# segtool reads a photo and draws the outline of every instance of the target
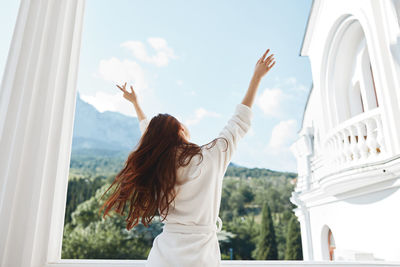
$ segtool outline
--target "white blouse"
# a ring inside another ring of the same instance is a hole
[[[146,266],[188,266],[192,267],[199,266],[220,266],[221,257],[217,235],[223,225],[218,216],[220,207],[223,177],[240,140],[247,133],[250,128],[253,114],[251,108],[243,104],[238,104],[233,115],[221,131],[218,137],[225,137],[229,143],[226,151],[226,141],[219,139],[212,148],[202,147],[203,159],[200,163],[200,156],[194,156],[188,165],[178,168],[176,189],[178,193],[174,201],[171,205],[163,227],[163,232],[154,239],[152,248],[148,256]],[[149,123],[147,118],[139,122],[141,133],[144,134]],[[220,224],[216,226],[217,220]]]

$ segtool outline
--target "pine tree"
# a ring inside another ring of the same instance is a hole
[[[285,258],[285,260],[301,260],[303,259],[302,254],[302,249],[301,236],[299,223],[295,217],[293,216],[290,221],[288,227],[286,243]]]
[[[255,252],[255,259],[260,260],[278,260],[278,253],[275,232],[270,208],[267,203],[264,203],[262,210],[261,228],[259,237]]]

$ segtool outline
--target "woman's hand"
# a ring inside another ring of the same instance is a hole
[[[123,96],[124,98],[133,103],[137,103],[137,99],[135,91],[134,91],[132,86],[130,86],[131,92],[128,92],[126,89],[126,81],[122,88],[120,85],[115,85],[124,93]]]
[[[128,92],[126,89],[126,81],[125,83],[122,87],[118,85],[115,85],[124,93],[123,96],[125,98],[133,104],[139,120],[140,121],[146,118],[146,117],[139,104],[138,105],[136,94],[132,86],[130,86],[131,92]]]
[[[267,49],[266,51],[261,58],[257,61],[254,72],[254,76],[259,77],[257,78],[262,78],[275,64],[274,58],[274,54],[272,54],[267,57],[268,52],[269,54],[270,49]]]
[[[242,104],[246,105],[251,108],[253,104],[261,79],[275,64],[275,62],[272,53],[270,56],[266,57],[270,49],[267,49],[267,50],[263,55],[257,62],[255,68],[253,76],[250,82],[249,87],[242,101]]]

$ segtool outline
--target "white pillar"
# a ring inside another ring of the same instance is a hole
[[[0,91],[0,267],[18,267],[41,266],[50,261],[60,259],[70,155],[76,94],[76,79],[78,67],[84,5],[84,0],[21,0],[20,6]]]
[[[399,62],[400,58],[399,39],[400,30],[393,4],[388,0],[383,1],[370,1],[372,16],[370,22],[371,36],[370,40],[367,40],[376,88],[380,107],[382,107],[382,119],[384,139],[386,144],[386,149],[389,155],[394,156],[400,153],[400,122],[399,123],[400,109],[399,105],[400,97],[399,89],[400,85],[400,71]]]
[[[311,228],[310,217],[308,209],[301,200],[298,199],[298,197],[297,193],[293,192],[292,195],[291,199],[290,199],[292,203],[298,206],[298,208],[294,209],[294,212],[297,217],[300,224],[301,236],[302,242],[303,260],[306,261],[313,261],[314,259],[312,236],[311,232]]]

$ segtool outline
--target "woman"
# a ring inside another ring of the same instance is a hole
[[[116,212],[124,215],[125,207],[128,202],[127,230],[129,230],[141,222],[147,226],[158,212],[164,223],[163,231],[155,238],[147,260],[146,266],[165,267],[173,267],[220,266],[221,255],[216,233],[221,230],[222,222],[218,216],[221,199],[222,180],[232,156],[235,151],[239,141],[247,132],[251,126],[252,112],[251,108],[261,79],[275,64],[273,54],[268,56],[269,48],[257,62],[249,87],[241,103],[236,106],[235,112],[217,138],[207,144],[200,146],[190,142],[190,134],[186,126],[169,114],[158,114],[149,121],[139,106],[134,90],[131,85],[131,92],[126,91],[126,85],[117,87],[124,93],[124,97],[133,103],[139,120],[139,124],[142,136],[135,150],[129,155],[124,167],[117,175],[113,182],[106,192],[115,185],[115,189],[101,209],[106,208],[103,217],[115,207]]]

